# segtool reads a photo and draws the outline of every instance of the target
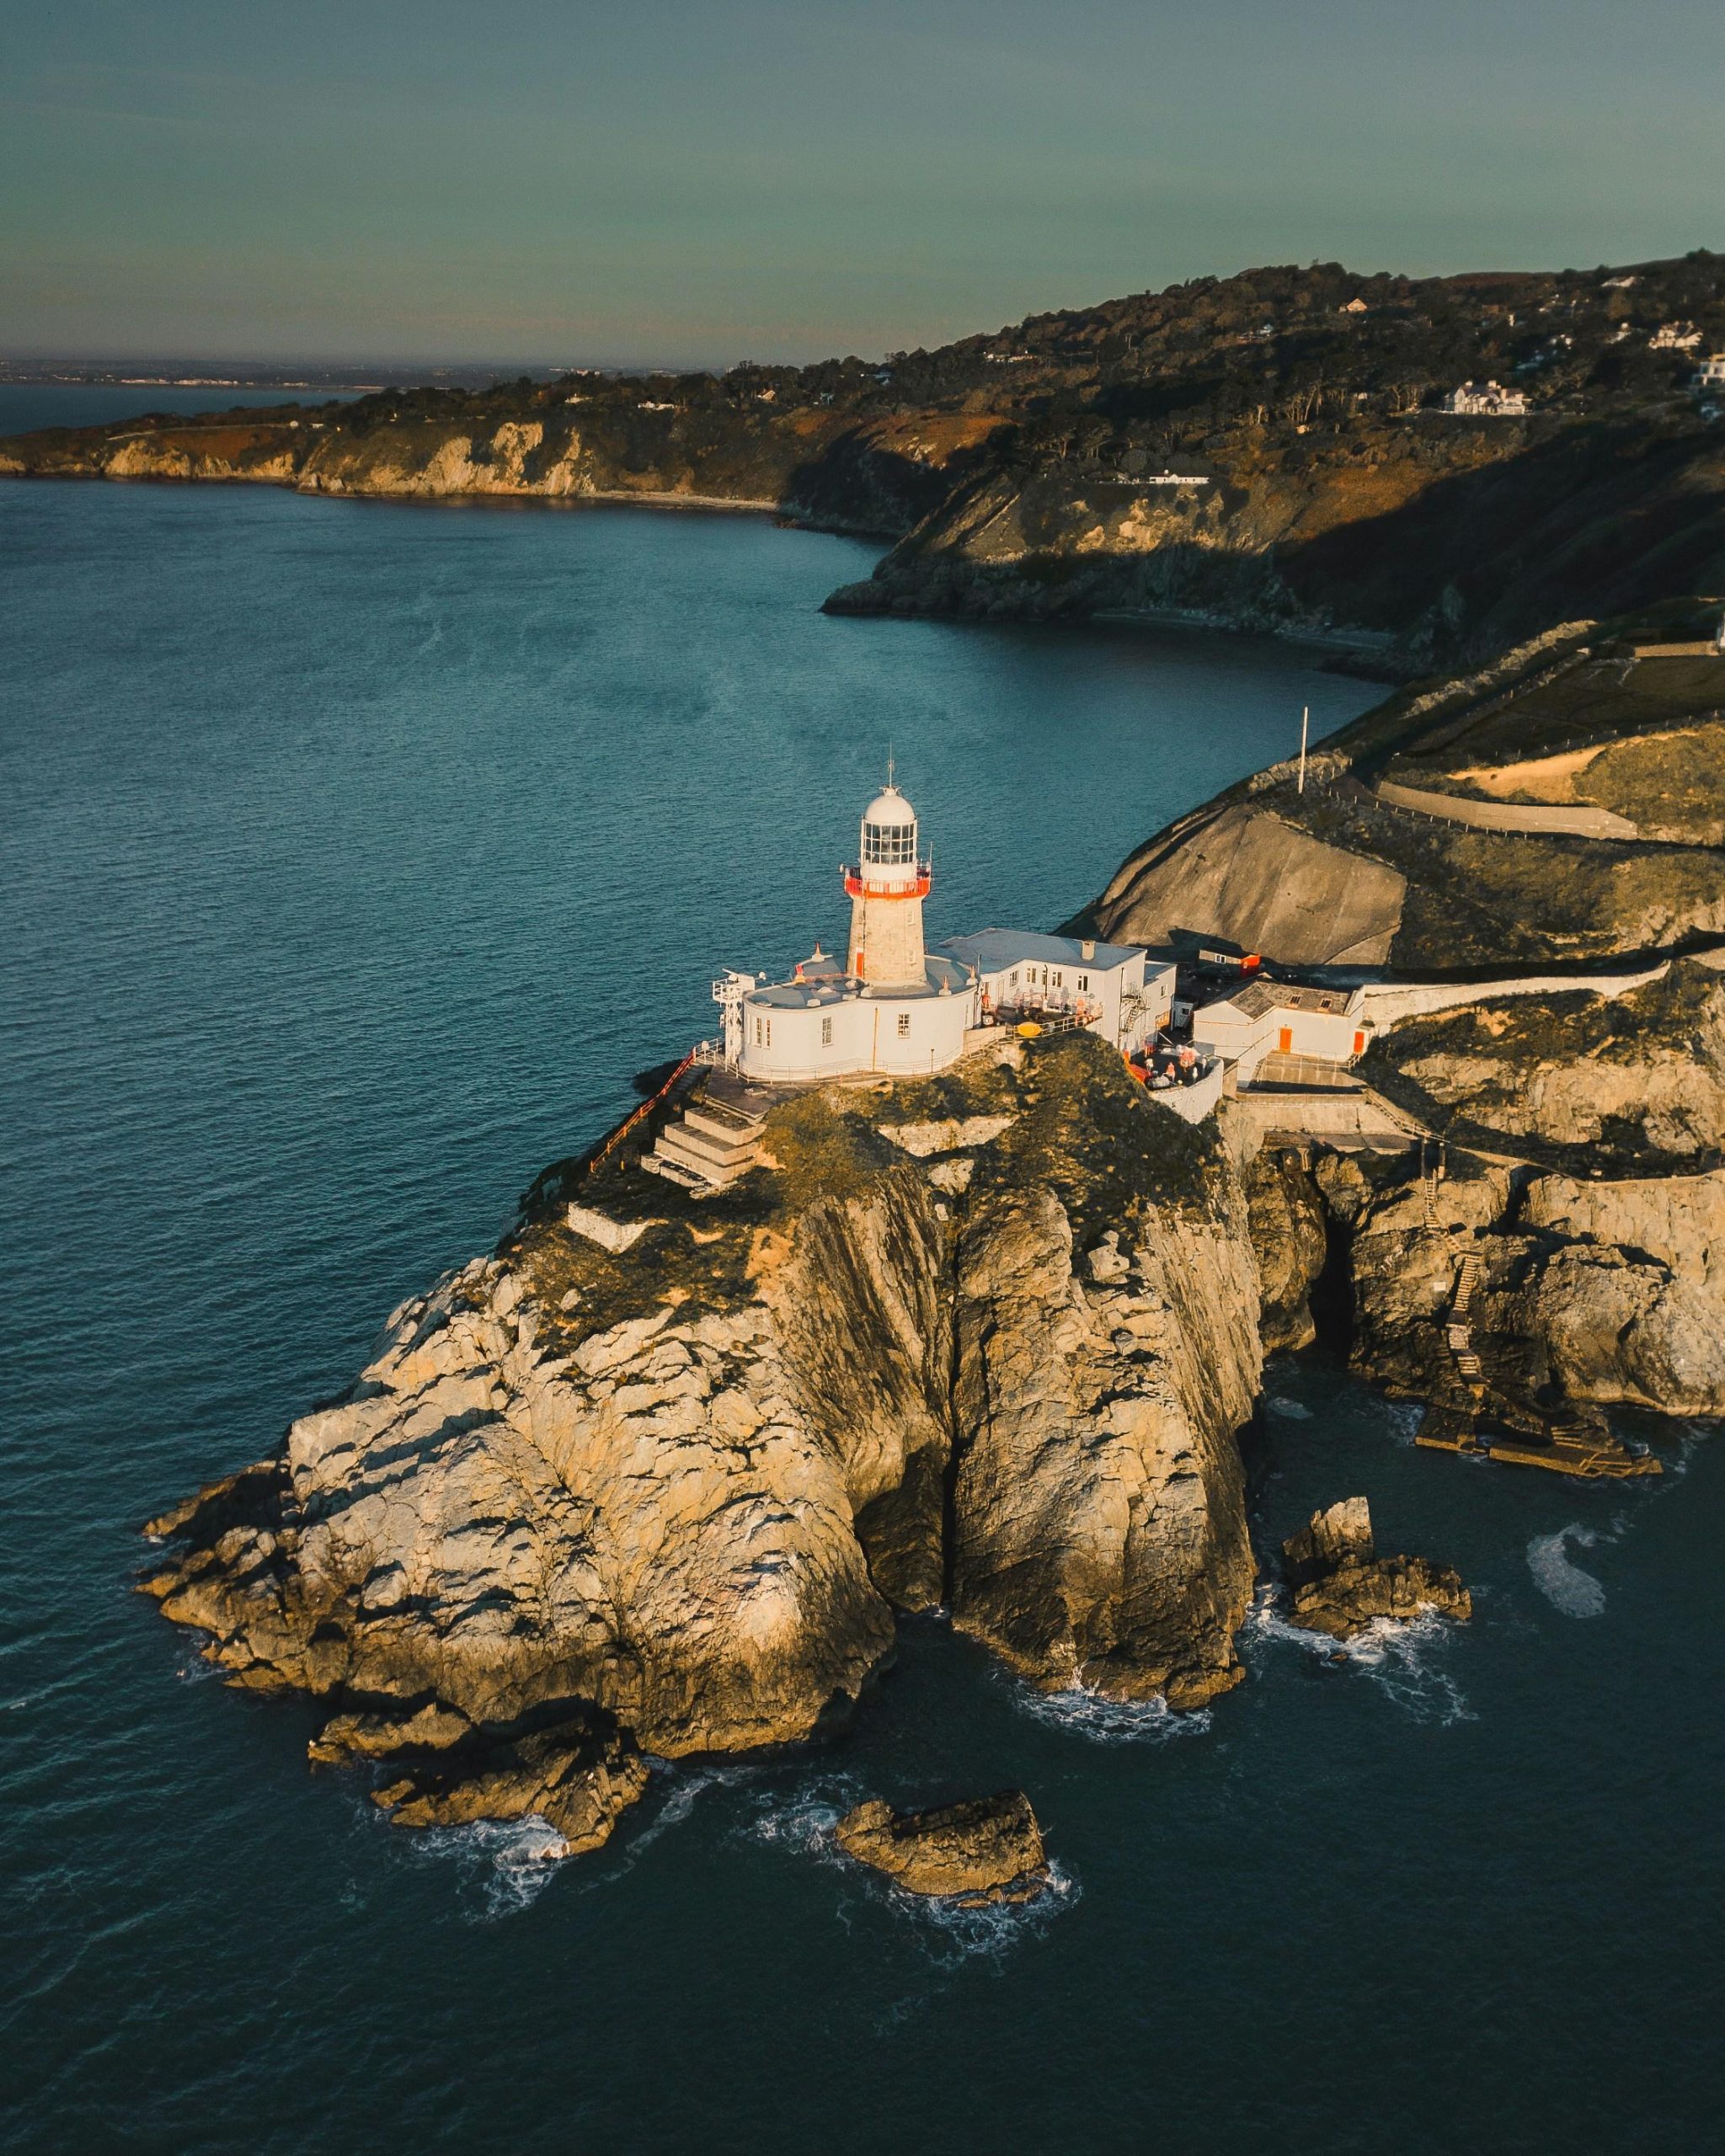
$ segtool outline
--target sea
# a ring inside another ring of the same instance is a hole
[[[355,1775],[307,1769],[312,1708],[229,1692],[134,1588],[153,1510],[271,1449],[291,1417],[344,1385],[392,1305],[496,1241],[537,1168],[584,1147],[632,1102],[631,1078],[712,1030],[718,971],[779,968],[844,930],[838,869],[890,754],[933,851],[932,928],[1054,925],[1097,892],[1131,846],[1220,787],[1348,719],[1380,693],[1295,645],[1172,632],[828,619],[820,599],[870,566],[868,545],[726,513],[315,500],[266,488],[0,481],[0,1230],[8,1299],[0,1347],[0,2143],[13,2152],[821,2152],[824,2156],[1073,2151],[1692,2151],[1715,2142],[1722,2095],[1725,1454],[1701,1427],[1645,1422],[1667,1471],[1642,1484],[1594,1486],[1415,1450],[1413,1416],[1317,1354],[1273,1363],[1256,1445],[1255,1533],[1266,1552],[1318,1504],[1368,1493],[1383,1545],[1457,1565],[1475,1593],[1473,1622],[1386,1631],[1345,1657],[1293,1629],[1267,1587],[1241,1636],[1247,1680],[1197,1716],[1030,1691],[937,1619],[915,1621],[848,1732],[818,1750],[669,1769],[604,1851],[558,1864],[536,1822],[409,1835],[385,1823]],[[830,1824],[864,1794],[915,1804],[1017,1785],[1031,1795],[1055,1865],[1054,1891],[1026,1909],[958,1914],[909,1899],[835,1856]],[[0,387],[0,431],[91,406]]]

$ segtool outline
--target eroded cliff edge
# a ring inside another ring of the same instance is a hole
[[[574,1849],[597,1843],[646,1783],[644,1758],[805,1739],[845,1710],[891,1651],[895,1613],[938,1605],[1033,1681],[1196,1705],[1230,1684],[1253,1573],[1236,1433],[1251,1417],[1259,1377],[1258,1277],[1242,1189],[1226,1146],[1147,1099],[1103,1047],[1084,1036],[986,1054],[926,1083],[828,1087],[782,1103],[768,1119],[766,1163],[733,1189],[699,1200],[623,1166],[547,1171],[505,1245],[398,1309],[349,1396],[296,1422],[279,1452],[152,1523],[173,1548],[146,1588],[239,1685],[309,1694],[332,1710],[312,1756],[383,1762],[380,1801],[409,1823],[542,1812]],[[569,1225],[575,1189],[617,1248]]]

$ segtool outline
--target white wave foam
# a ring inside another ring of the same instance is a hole
[[[908,1893],[884,1881],[895,1913],[919,1928],[937,1967],[948,1970],[976,1958],[1001,1959],[1031,1936],[1039,1935],[1055,1918],[1081,1898],[1078,1881],[1056,1862],[1049,1863],[1048,1886],[1032,1900],[1020,1903],[996,1903],[969,1908]]]
[[[762,1790],[756,1797],[751,1815],[742,1830],[750,1838],[801,1855],[842,1862],[833,1833],[840,1818],[867,1795],[861,1783],[850,1777],[824,1774],[798,1787],[790,1796]]]
[[[1381,1396],[1373,1396],[1381,1419],[1388,1424],[1393,1442],[1409,1448],[1413,1446],[1424,1417],[1425,1406],[1423,1401],[1394,1400]]]
[[[1313,1409],[1299,1401],[1285,1395],[1266,1395],[1265,1406],[1270,1413],[1280,1418],[1302,1421],[1312,1419]]]
[[[756,1778],[765,1770],[759,1764],[734,1763],[721,1765],[709,1760],[692,1768],[649,1754],[655,1789],[662,1789],[662,1796],[650,1818],[643,1825],[633,1826],[626,1819],[627,1844],[615,1868],[619,1872],[631,1868],[638,1855],[666,1832],[686,1820],[704,1792],[716,1787],[734,1786]]]
[[[400,1837],[416,1857],[454,1865],[462,1889],[478,1895],[482,1919],[494,1921],[518,1913],[531,1904],[557,1873],[558,1860],[570,1853],[563,1837],[542,1816],[532,1814],[511,1821],[481,1821],[462,1826],[432,1828]]]
[[[1156,1743],[1207,1733],[1212,1724],[1208,1709],[1179,1712],[1171,1710],[1161,1696],[1141,1701],[1115,1700],[1094,1689],[1077,1684],[1054,1691],[1043,1691],[1007,1672],[996,1670],[996,1680],[1008,1686],[1017,1710],[1047,1725],[1102,1744]]]
[[[1527,1546],[1527,1561],[1535,1582],[1541,1593],[1564,1614],[1577,1619],[1597,1617],[1605,1611],[1607,1598],[1602,1582],[1570,1561],[1567,1547],[1572,1542],[1582,1549],[1594,1546],[1599,1538],[1581,1523],[1573,1523],[1551,1534],[1531,1538]]]
[[[1440,1660],[1452,1642],[1452,1627],[1436,1609],[1408,1621],[1380,1618],[1346,1642],[1294,1625],[1281,1613],[1281,1590],[1273,1587],[1261,1589],[1247,1621],[1246,1632],[1259,1640],[1296,1646],[1336,1664],[1359,1669],[1413,1720],[1446,1725],[1476,1719],[1465,1694]]]

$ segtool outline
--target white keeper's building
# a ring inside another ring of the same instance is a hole
[[[974,934],[948,938],[935,947],[937,953],[956,960],[974,972],[977,985],[979,1022],[985,1025],[1067,1017],[1130,1052],[1169,1024],[1177,971],[1172,960],[1151,962],[1145,949],[1060,936],[991,928]]]
[[[941,1070],[987,1042],[1002,1024],[1081,1025],[1126,1052],[1139,1047],[1168,1022],[1175,976],[1172,963],[1148,965],[1143,949],[994,928],[926,947],[921,907],[933,880],[912,805],[891,782],[864,809],[857,862],[841,872],[852,910],[846,958],[816,947],[785,979],[768,983],[735,971],[714,985],[713,995],[724,1011],[724,1035],[711,1049],[747,1079],[769,1083],[816,1082],[857,1072],[915,1076]]]

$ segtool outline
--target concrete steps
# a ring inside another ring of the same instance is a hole
[[[692,1101],[681,1117],[663,1129],[651,1153],[641,1163],[645,1169],[692,1190],[708,1191],[726,1187],[755,1166],[760,1150],[762,1115],[726,1102],[701,1096]]]

